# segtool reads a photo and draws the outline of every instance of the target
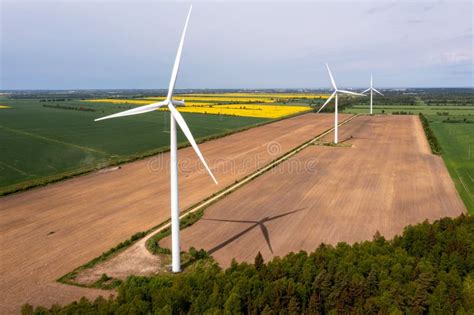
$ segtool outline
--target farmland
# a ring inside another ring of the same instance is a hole
[[[321,143],[309,147],[207,208],[203,218],[182,232],[183,251],[192,246],[205,249],[224,267],[229,265],[232,258],[251,262],[259,251],[265,260],[303,249],[311,252],[321,243],[353,242],[370,239],[377,231],[389,238],[402,231],[406,225],[447,216],[455,216],[466,211],[449,176],[454,178],[456,186],[468,209],[472,167],[469,145],[471,141],[470,106],[432,105],[418,101],[410,106],[411,99],[403,97],[398,105],[384,105],[385,110],[393,107],[395,113],[416,108],[429,113],[430,126],[440,141],[449,173],[440,157],[431,154],[417,116],[395,115],[359,116],[340,128],[340,146],[329,146],[333,134],[326,136]],[[0,103],[9,106],[0,113],[0,130],[7,135],[1,143],[20,151],[25,165],[37,165],[40,180],[50,176],[52,167],[77,170],[77,158],[87,167],[96,168],[135,158],[140,160],[18,194],[2,197],[0,211],[3,232],[0,247],[8,249],[2,252],[2,310],[14,310],[26,302],[45,305],[57,302],[65,303],[84,295],[90,298],[107,292],[74,287],[55,282],[58,278],[98,256],[137,232],[156,226],[169,218],[168,152],[144,158],[167,147],[169,118],[167,110],[130,118],[93,123],[95,118],[159,100],[154,94],[128,98],[119,95],[114,98],[99,96],[59,101],[46,101],[47,97],[26,99],[4,98]],[[197,138],[211,137],[264,123],[270,123],[203,143],[200,147],[220,183],[217,187],[206,177],[191,148],[180,149],[180,203],[182,212],[274,160],[278,156],[332,127],[334,116],[326,114],[305,114],[278,121],[267,114],[275,109],[296,108],[323,102],[324,95],[287,96],[276,99],[261,93],[257,102],[246,93],[226,93],[225,97],[214,94],[186,94],[190,108],[212,109],[220,107],[238,111],[248,111],[257,106],[256,111],[266,111],[267,118],[228,114],[208,115],[182,112]],[[12,164],[19,156],[5,156],[4,170],[28,173],[20,163]],[[356,111],[367,105],[341,106],[345,112]],[[169,246],[169,239],[164,238],[159,245]],[[22,110],[22,120],[12,114]],[[357,101],[341,98],[341,104]],[[341,121],[351,115],[341,114]],[[449,117],[453,122],[442,122]],[[15,126],[10,119],[17,119]]]
[[[459,193],[469,212],[474,213],[474,106],[474,101],[471,91],[460,90],[456,92],[439,92],[421,93],[417,95],[401,95],[397,93],[389,93],[384,97],[374,97],[374,114],[417,115],[421,113],[428,119],[430,127],[434,133],[442,149],[442,156]],[[347,104],[343,111],[347,113],[368,113],[368,102],[360,99]]]
[[[154,102],[149,99],[118,100],[96,98],[97,102],[81,98],[60,98],[49,96],[23,98],[8,98],[3,96],[0,101],[4,108],[0,117],[0,129],[2,136],[0,147],[2,151],[0,158],[0,195],[29,187],[46,183],[108,166],[154,154],[167,149],[169,142],[169,112],[160,110],[155,113],[96,123],[94,119],[111,113]],[[277,97],[221,96],[215,94],[211,97],[207,96],[190,96],[197,106],[191,106],[180,109],[196,138],[202,140],[212,137],[216,137],[286,116],[308,111],[309,107],[300,105],[269,104],[275,101]],[[180,132],[177,139],[182,145],[187,143]],[[264,105],[247,104],[256,100]],[[312,95],[319,100],[324,96]],[[208,104],[216,104],[217,99],[220,107]],[[201,103],[194,100],[201,99]]]
[[[370,239],[377,231],[389,238],[402,231],[407,225],[448,216],[456,216],[466,211],[458,195],[442,160],[431,153],[418,118],[414,116],[360,116],[341,128],[341,140],[345,140],[339,148],[317,145],[309,147],[246,186],[208,208],[202,219],[181,234],[183,248],[204,248],[223,266],[229,266],[232,260],[252,262],[259,251],[266,260],[301,250],[314,250],[320,243],[333,244],[340,242],[351,243]],[[169,246],[169,238],[162,240],[162,246]],[[333,139],[331,133],[324,141]],[[239,200],[248,200],[243,205]],[[310,174],[307,166],[312,166]]]
[[[430,127],[435,134],[440,144],[443,151],[442,156],[454,181],[457,189],[466,206],[471,213],[474,213],[474,113],[470,115],[428,116],[430,123]]]
[[[2,197],[0,205],[0,221],[2,225],[2,236],[0,240],[2,267],[1,310],[14,310],[26,302],[41,304],[70,301],[84,295],[84,289],[59,284],[55,282],[59,277],[94,258],[137,232],[146,230],[161,223],[169,218],[169,191],[168,152],[157,156],[125,164],[119,170],[93,173],[18,194]],[[218,186],[214,185],[202,169],[194,152],[189,148],[179,149],[180,160],[187,163],[180,168],[180,206],[184,210],[270,162],[280,154],[289,150],[330,128],[333,123],[333,115],[305,114],[251,129],[235,134],[203,143],[200,147],[219,182]],[[341,121],[350,116],[341,114]],[[90,296],[98,292],[93,291],[86,294]]]

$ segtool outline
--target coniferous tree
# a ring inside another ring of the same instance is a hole
[[[264,261],[263,257],[259,251],[255,258],[255,264],[254,262],[255,267],[257,270],[261,270],[264,265]]]

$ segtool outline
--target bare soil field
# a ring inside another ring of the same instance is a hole
[[[431,154],[418,117],[414,116],[359,116],[340,129],[341,146],[336,147],[317,145],[310,146],[299,153],[207,209],[203,218],[192,226],[182,231],[182,249],[192,247],[206,249],[224,267],[229,266],[232,260],[252,262],[259,251],[267,261],[275,256],[283,256],[292,251],[296,252],[301,250],[312,251],[322,243],[332,244],[370,240],[377,231],[389,239],[402,231],[406,225],[419,223],[427,219],[431,221],[446,216],[456,216],[466,211],[441,158]],[[170,238],[161,241],[161,246],[169,246]],[[332,141],[332,132],[323,140]]]
[[[168,154],[162,154],[154,157],[123,165],[120,169],[90,174],[29,191],[0,198],[0,313],[7,314],[18,312],[23,303],[47,305],[57,302],[66,303],[84,296],[93,297],[101,293],[108,297],[110,292],[86,289],[55,283],[59,277],[94,258],[137,232],[149,229],[169,218],[169,187]],[[197,203],[268,163],[282,154],[332,127],[333,115],[305,114],[204,143],[200,147],[219,183],[217,187],[204,171],[191,148],[179,149],[180,173],[180,208],[184,210]],[[340,115],[342,120],[351,115]],[[239,200],[239,204],[245,205],[244,200]]]

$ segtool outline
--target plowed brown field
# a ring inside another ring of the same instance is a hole
[[[12,314],[18,311],[23,303],[47,305],[54,302],[65,303],[83,296],[96,296],[100,291],[64,285],[54,282],[59,277],[106,251],[137,232],[146,230],[168,219],[169,215],[169,190],[168,153],[124,165],[118,171],[98,172],[22,193],[0,198],[0,313]],[[183,210],[213,194],[293,148],[332,127],[333,115],[305,114],[204,143],[200,147],[220,183],[217,187],[205,173],[191,148],[179,150],[180,169],[180,205]],[[341,120],[350,116],[341,114]],[[101,292],[107,296],[110,292]]]
[[[389,238],[401,232],[406,225],[448,216],[456,216],[466,211],[441,158],[431,154],[418,117],[414,116],[361,116],[340,128],[340,139],[345,140],[340,147],[311,146],[207,209],[202,219],[182,232],[182,249],[192,246],[208,250],[222,266],[228,266],[232,260],[253,262],[255,256],[260,251],[266,260],[274,256],[283,256],[289,252],[302,250],[313,251],[322,243],[354,242],[371,239],[377,231]],[[169,246],[169,238],[162,241],[162,246]],[[329,134],[325,140],[333,140],[333,134]]]

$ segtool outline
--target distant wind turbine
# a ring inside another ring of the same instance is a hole
[[[337,144],[338,142],[338,94],[340,93],[344,94],[348,94],[360,96],[366,96],[366,95],[345,90],[338,89],[335,82],[329,67],[327,63],[326,65],[330,78],[334,91],[331,95],[318,111],[317,113],[318,113],[331,101],[334,96],[335,98],[335,111],[334,132],[334,143]]]
[[[373,87],[373,77],[371,73],[370,86],[367,90],[366,90],[362,92],[364,94],[369,91],[370,91],[370,115],[374,114],[373,113],[373,92],[375,92],[383,96],[383,94],[381,93]]]
[[[198,147],[193,136],[184,119],[175,106],[184,106],[184,101],[177,101],[173,100],[173,92],[178,73],[183,45],[186,31],[192,8],[191,6],[188,13],[176,57],[172,72],[167,96],[164,101],[151,104],[139,107],[104,117],[94,120],[97,121],[106,119],[146,113],[153,111],[163,106],[167,106],[170,112],[170,152],[171,194],[171,219],[172,241],[172,272],[181,272],[180,253],[179,220],[178,187],[177,141],[176,123],[178,124],[211,177],[217,185],[217,182]]]

